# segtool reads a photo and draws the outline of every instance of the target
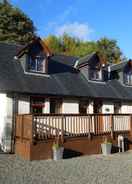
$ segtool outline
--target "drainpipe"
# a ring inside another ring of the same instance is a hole
[[[13,114],[12,123],[12,127],[11,142],[11,153],[14,153],[15,151],[15,138],[16,124],[16,115],[18,111],[18,99],[16,94],[14,94],[13,99]]]

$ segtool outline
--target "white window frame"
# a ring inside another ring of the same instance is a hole
[[[36,56],[34,60],[30,57],[32,56],[29,56],[28,59],[28,67],[29,72],[40,73],[46,73],[46,59],[41,57],[42,56]],[[43,67],[43,70],[38,70],[38,58],[42,58],[43,59],[42,63],[43,62],[42,66],[43,65],[42,69]],[[31,66],[31,63],[34,62],[35,62],[35,69],[31,69],[31,67],[30,68],[29,66]]]

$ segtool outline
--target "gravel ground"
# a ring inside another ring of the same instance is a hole
[[[97,155],[78,157],[79,158],[68,159],[57,161],[48,160],[46,161],[25,161],[14,155],[0,154],[0,184],[127,184],[132,184],[132,151],[128,152],[119,154],[115,154],[108,156]]]

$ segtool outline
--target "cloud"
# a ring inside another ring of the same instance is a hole
[[[72,36],[77,37],[82,40],[90,40],[91,33],[93,32],[93,28],[92,30],[89,25],[86,23],[72,22],[74,23],[69,23],[61,25],[56,25],[55,32],[55,33],[57,36],[61,36],[65,33],[66,33]]]

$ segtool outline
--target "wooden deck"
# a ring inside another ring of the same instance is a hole
[[[30,160],[35,159],[52,158],[52,151],[51,147],[56,138],[60,140],[63,145],[64,143],[65,148],[73,150],[83,154],[100,153],[100,144],[102,141],[104,136],[106,136],[112,140],[116,145],[117,141],[117,136],[120,134],[126,135],[125,136],[130,139],[131,138],[132,130],[132,114],[91,114],[87,115],[69,114],[56,114],[52,115],[48,114],[35,115],[30,114],[26,115],[17,115],[16,120],[16,152],[25,158]]]

